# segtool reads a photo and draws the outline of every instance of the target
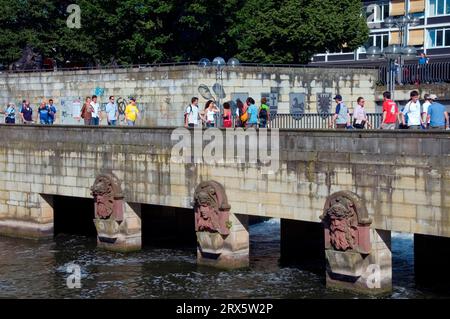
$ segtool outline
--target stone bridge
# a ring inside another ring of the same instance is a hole
[[[184,208],[184,219],[192,221],[192,231],[197,233],[199,264],[230,268],[248,266],[249,250],[248,216],[281,218],[281,250],[293,252],[307,259],[319,251],[326,261],[327,286],[368,291],[372,294],[391,290],[391,231],[414,233],[417,245],[427,246],[428,241],[450,236],[450,136],[449,132],[296,130],[188,130],[184,128],[24,126],[0,126],[0,234],[28,238],[53,237],[55,198],[62,196],[78,199],[90,199],[95,210],[90,217],[95,222],[99,247],[115,250],[135,250],[141,247],[141,219],[144,215],[143,205],[157,205],[163,214],[168,209]],[[380,279],[373,285],[368,283],[376,269]]]

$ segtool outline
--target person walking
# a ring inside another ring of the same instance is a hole
[[[332,118],[329,127],[331,128],[335,125],[337,130],[338,129],[346,129],[349,125],[350,127],[350,120],[349,111],[348,109],[343,102],[343,100],[342,96],[338,94],[334,98],[334,99],[336,103],[336,108],[335,113]]]
[[[8,124],[15,124],[16,108],[14,103],[9,103],[8,106],[4,112],[1,112],[5,114],[5,123]]]
[[[215,120],[216,114],[220,112],[216,105],[214,101],[210,100],[206,103],[203,113],[202,111],[200,116],[205,123],[207,128],[215,127]]]
[[[90,102],[91,108],[92,117],[91,120],[91,125],[98,126],[100,122],[99,114],[100,108],[100,106],[98,102],[97,101],[97,96],[95,95],[92,96],[92,101]]]
[[[88,126],[92,124],[92,112],[91,99],[90,97],[86,97],[85,102],[82,107],[80,117],[83,118],[84,122],[85,123],[83,124]]]
[[[371,125],[368,121],[367,114],[364,107],[365,105],[365,100],[362,96],[357,99],[357,105],[354,111],[353,116],[353,127],[356,129],[364,129],[366,124],[370,129]]]
[[[388,129],[392,130],[395,129],[396,123],[399,116],[399,112],[397,104],[392,100],[391,99],[391,92],[387,91],[383,93],[383,113],[382,122],[380,128],[383,129]]]
[[[48,125],[49,123],[49,109],[45,101],[42,101],[38,109],[38,113],[39,123],[42,125]]]
[[[437,98],[437,96],[431,93],[430,97],[431,103],[429,107],[428,108],[428,117],[430,124],[430,129],[435,130],[449,129],[450,125],[449,120],[449,115],[447,111],[445,106],[440,103],[436,102]]]
[[[423,126],[425,129],[429,127],[428,114],[428,109],[431,104],[430,95],[431,94],[424,94],[424,101],[422,104],[421,114]]]
[[[196,97],[192,97],[191,102],[191,104],[186,107],[184,114],[184,124],[186,128],[190,127],[188,128],[198,127],[199,123],[199,117],[198,98]]]
[[[253,98],[249,97],[246,102],[248,106],[247,113],[248,111],[248,117],[249,117],[248,121],[246,125],[247,128],[257,128],[258,126],[258,108],[255,104],[255,102]]]
[[[268,123],[270,122],[270,109],[268,105],[267,104],[267,98],[265,97],[264,96],[261,100],[261,105],[259,109],[259,115],[258,113],[259,121],[259,127],[262,128],[266,128]]]
[[[106,105],[107,121],[109,126],[116,126],[118,117],[118,106],[116,102],[115,104],[115,97],[110,95],[108,104]]]
[[[226,128],[231,128],[232,126],[232,114],[231,107],[230,103],[226,102],[223,105],[224,109],[223,118],[223,126]]]
[[[54,103],[53,99],[49,99],[49,103],[47,107],[48,107],[49,114],[48,115],[48,124],[53,125],[56,119],[57,108],[56,107],[54,104]]]
[[[423,123],[421,113],[421,106],[419,100],[419,93],[415,90],[410,93],[410,100],[405,106],[402,112],[403,113],[402,122],[402,123],[405,127],[406,123],[405,117],[409,118],[408,119],[408,123],[407,124],[409,129],[419,129],[422,127]]]
[[[28,100],[24,100],[22,106],[21,111],[20,109],[20,114],[22,121],[23,124],[32,124],[33,122],[33,117],[32,119],[33,114],[33,110]]]
[[[134,97],[130,99],[130,104],[127,105],[125,111],[125,116],[127,121],[127,125],[130,126],[135,126],[139,111],[136,104],[136,100]]]

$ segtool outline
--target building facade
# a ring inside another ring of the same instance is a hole
[[[450,0],[381,0],[375,1],[372,0],[368,1],[363,1],[364,7],[364,11],[370,31],[370,37],[366,44],[362,47],[355,51],[345,51],[334,53],[326,52],[328,53],[318,54],[313,57],[313,63],[340,63],[344,62],[363,63],[367,63],[366,54],[366,49],[373,45],[382,48],[392,44],[400,44],[400,31],[397,27],[387,28],[384,23],[385,19],[390,16],[395,17],[400,17],[408,14],[417,17],[420,21],[417,26],[409,26],[405,32],[403,44],[414,46],[420,52],[426,53],[429,57],[431,61],[441,61],[450,60]]]

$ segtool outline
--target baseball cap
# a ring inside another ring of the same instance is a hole
[[[342,100],[342,96],[338,94],[339,95],[337,95],[332,99],[337,100]]]
[[[132,97],[131,96],[130,100],[135,101],[136,101],[136,98]]]
[[[429,99],[433,100],[437,100],[439,98],[434,94],[430,94],[429,97]]]

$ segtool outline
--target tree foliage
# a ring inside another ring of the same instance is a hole
[[[0,63],[8,64],[20,58],[22,50],[29,45],[46,57],[57,60],[58,64],[105,65],[110,63],[127,64],[198,60],[203,57],[213,58],[218,55],[226,57],[236,56],[246,62],[306,63],[313,54],[325,51],[337,51],[345,48],[352,51],[367,41],[368,29],[362,13],[362,6],[360,0],[224,0],[220,1],[196,0],[76,0],[81,9],[81,29],[69,28],[66,23],[69,14],[65,11],[74,0],[0,0]]]

